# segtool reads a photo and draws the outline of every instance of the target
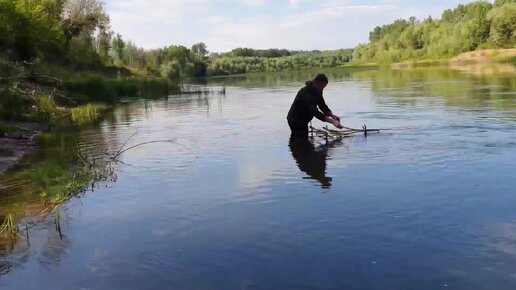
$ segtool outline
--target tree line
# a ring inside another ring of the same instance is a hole
[[[516,42],[516,0],[497,0],[492,4],[485,1],[476,2],[443,11],[440,21],[429,18],[422,20],[411,17],[407,20],[399,19],[390,24],[376,27],[370,32],[368,44],[362,44],[355,48],[330,51],[294,51],[283,49],[263,49],[237,48],[225,53],[210,53],[206,45],[201,42],[189,47],[173,45],[157,49],[144,49],[112,31],[109,16],[101,0],[0,0],[0,46],[1,58],[13,61],[24,61],[71,66],[72,70],[84,68],[128,68],[135,74],[168,78],[194,77],[288,70],[316,67],[336,67],[346,65],[351,61],[387,63],[413,59],[449,57],[462,52],[483,48],[497,48],[514,47]]]
[[[493,4],[486,1],[473,2],[466,5],[459,4],[455,9],[448,9],[443,12],[440,20],[435,20],[429,17],[421,21],[412,16],[408,20],[399,19],[390,24],[375,27],[369,34],[369,43],[360,45],[355,48],[353,55],[354,62],[366,62],[389,63],[412,59],[420,59],[429,58],[436,59],[454,56],[460,53],[478,49],[493,48],[512,48],[516,46],[516,0],[496,0]]]
[[[168,78],[212,76],[256,72],[270,72],[291,69],[301,69],[313,67],[333,67],[342,66],[351,61],[353,49],[345,49],[330,51],[291,51],[284,49],[271,49],[257,50],[249,48],[238,48],[226,53],[209,53],[206,44],[200,42],[189,48],[179,45],[173,45],[158,49],[146,50],[139,48],[130,41],[125,42],[120,35],[116,35],[113,45],[112,57],[116,65],[131,67],[149,74]]]
[[[213,57],[210,62],[208,69],[211,75],[217,75],[240,74],[254,72],[269,72],[287,70],[293,70],[320,67],[337,67],[346,65],[351,61],[353,49],[341,49],[343,50],[327,51],[297,52],[287,56],[275,57],[245,56],[234,56],[230,54],[219,57]]]
[[[146,50],[125,39],[119,34],[114,33],[110,25],[110,19],[102,0],[0,0],[0,49],[4,60],[38,62],[70,66],[74,69],[87,68],[126,67],[138,74],[175,79],[182,77],[194,77],[253,72],[276,71],[287,69],[297,69],[318,66],[339,66],[351,61],[352,50],[341,50],[328,52],[314,51],[306,52],[281,49],[262,49],[238,48],[226,53],[209,53],[205,44],[201,42],[189,47],[173,45],[157,49]]]
[[[109,17],[104,9],[103,3],[98,0],[0,0],[0,49],[3,53],[3,57],[9,60],[21,60],[26,61],[43,60],[51,62],[89,64],[99,64],[108,62],[111,45],[111,33]]]

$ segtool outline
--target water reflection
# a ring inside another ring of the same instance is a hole
[[[176,138],[195,152],[195,160],[180,147],[160,145],[140,148],[122,156],[124,162],[135,165],[120,167],[118,182],[66,205],[62,212],[62,234],[56,229],[54,215],[30,230],[30,248],[22,237],[15,246],[0,243],[0,289],[63,289],[71,285],[77,289],[139,289],[143,288],[204,289],[412,289],[436,289],[446,284],[455,289],[486,289],[487,285],[497,285],[499,289],[514,289],[515,229],[509,226],[514,223],[514,189],[516,81],[506,76],[481,78],[450,71],[325,71],[332,80],[325,96],[351,127],[366,125],[394,129],[390,132],[366,139],[292,141],[286,151],[288,128],[284,124],[285,113],[299,84],[315,72],[210,79],[209,83],[229,86],[227,97],[176,96],[163,101],[137,101],[117,106],[101,123],[47,142],[54,144],[29,160],[51,161],[77,143],[93,155],[116,152],[134,132],[138,132],[129,144],[167,138]],[[39,196],[24,186],[0,178],[0,221],[4,213],[14,212],[18,218],[40,216],[46,207]],[[322,187],[328,195],[313,195]],[[262,84],[263,88],[244,89]]]
[[[315,140],[311,140],[304,138],[297,138],[291,136],[289,142],[289,147],[293,157],[297,164],[300,170],[308,175],[306,178],[312,179],[318,181],[321,185],[322,188],[330,188],[332,184],[332,178],[326,175],[327,161],[329,157],[330,149],[331,149],[342,144],[342,138],[327,141],[324,143],[316,146],[313,142]]]
[[[382,69],[356,72],[352,74],[352,80],[371,81],[371,90],[379,95],[378,102],[383,104],[392,103],[393,99],[397,106],[416,107],[421,106],[423,102],[436,98],[434,102],[443,102],[447,107],[454,108],[483,109],[493,109],[499,111],[511,111],[515,109],[514,97],[516,93],[516,79],[513,74],[499,74],[483,75],[467,74],[458,70],[454,70],[438,68],[426,68],[422,69],[400,70]]]
[[[286,71],[271,73],[252,73],[244,75],[235,75],[222,77],[206,78],[200,78],[191,80],[193,83],[212,86],[223,86],[249,88],[274,87],[289,85],[298,85],[299,83],[313,78],[313,76],[319,73],[324,72],[332,81],[337,80],[339,81],[351,78],[354,73],[371,70],[371,68],[363,67],[356,67],[354,68],[336,68],[312,69],[292,71]]]

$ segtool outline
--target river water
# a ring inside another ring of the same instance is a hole
[[[203,84],[216,90],[226,85],[226,95],[172,96],[167,99],[149,101],[143,100],[121,104],[100,124],[76,132],[81,146],[94,154],[116,151],[132,135],[129,144],[168,139],[175,142],[149,144],[129,150],[122,155],[115,182],[106,182],[97,189],[67,203],[60,211],[61,235],[51,222],[42,222],[30,230],[30,246],[23,239],[14,248],[0,255],[1,268],[0,289],[102,289],[421,289],[516,289],[516,83],[514,75],[483,75],[440,69],[408,70],[327,70],[331,82],[324,92],[327,103],[334,112],[342,116],[344,126],[389,128],[393,130],[338,141],[315,139],[312,146],[289,147],[289,130],[284,117],[297,91],[314,72],[268,74],[210,79]],[[24,202],[10,196],[1,200],[2,207],[21,207]],[[314,120],[314,126],[322,127],[322,123]]]

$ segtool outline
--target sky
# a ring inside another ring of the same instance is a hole
[[[217,0],[104,0],[107,10],[110,15],[113,30],[139,46],[150,49],[172,45],[183,45],[189,47],[193,44],[200,42],[206,43],[210,52],[225,52],[237,47],[247,47],[259,49],[276,48],[284,48],[294,50],[324,50],[355,47],[358,43],[366,43],[370,31],[376,26],[390,23],[396,19],[415,16],[421,19],[431,16],[439,18],[443,10],[456,7],[460,3],[464,4],[473,1],[463,0],[362,0]]]

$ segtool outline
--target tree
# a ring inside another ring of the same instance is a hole
[[[494,5],[495,6],[497,7],[502,6],[505,4],[507,4],[516,3],[516,0],[495,0]]]
[[[490,34],[490,40],[499,47],[513,47],[516,43],[516,3],[510,3],[499,7],[496,7],[487,14],[487,18],[491,21]]]
[[[205,43],[201,42],[196,44],[195,44],[191,47],[191,51],[194,56],[195,56],[197,60],[201,60],[205,58],[208,53],[207,47]]]
[[[107,30],[109,25],[109,17],[105,12],[103,2],[99,0],[65,0],[62,18],[62,25],[67,45],[69,44],[72,38],[77,37],[82,34],[92,35],[96,29]]]
[[[418,21],[416,17],[415,16],[411,16],[410,15],[409,20],[410,25],[414,26],[414,25],[418,24]]]
[[[109,55],[111,47],[112,35],[113,34],[110,30],[104,29],[100,30],[99,30],[95,38],[96,50],[99,55],[105,63],[109,61]]]
[[[476,1],[466,5],[460,4],[454,9],[448,9],[443,11],[441,20],[435,20],[429,17],[422,22],[417,21],[416,17],[411,17],[407,20],[399,19],[390,24],[375,27],[369,34],[369,44],[357,46],[353,55],[355,60],[371,60],[379,62],[390,62],[418,58],[433,58],[450,57],[462,52],[474,50],[479,48],[496,47],[513,47],[516,43],[515,35],[516,31],[516,11],[514,7],[516,0],[496,0],[494,5],[486,1]]]
[[[111,53],[113,61],[116,64],[120,64],[123,62],[124,56],[125,42],[120,34],[119,35],[118,33],[112,41],[112,53]]]
[[[374,42],[380,40],[383,36],[383,32],[381,27],[380,26],[376,26],[369,34],[369,40],[370,42]]]
[[[10,51],[10,55],[17,59],[26,60],[42,56],[47,53],[55,52],[59,53],[59,44],[61,43],[60,26],[60,16],[62,7],[59,1],[53,0],[0,0],[0,48]]]

